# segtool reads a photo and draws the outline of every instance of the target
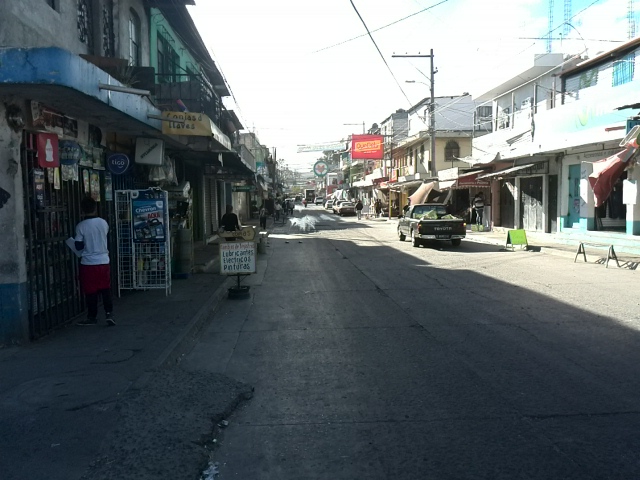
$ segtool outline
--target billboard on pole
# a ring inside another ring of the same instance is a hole
[[[367,159],[378,160],[384,158],[384,149],[383,136],[379,135],[352,135],[351,159]]]

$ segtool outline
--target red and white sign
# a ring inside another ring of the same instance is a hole
[[[58,136],[55,134],[38,133],[37,136],[37,154],[39,166],[43,168],[54,168],[60,166],[59,153]]]
[[[351,158],[354,159],[367,159],[378,160],[384,158],[384,148],[383,137],[380,135],[352,135]]]

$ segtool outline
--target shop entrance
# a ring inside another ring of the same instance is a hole
[[[112,225],[114,214],[112,201],[105,201],[104,172],[79,166],[70,179],[55,168],[41,168],[38,163],[36,144],[37,133],[24,132],[21,150],[21,161],[24,195],[24,230],[29,306],[29,337],[33,340],[48,334],[85,310],[84,299],[78,283],[78,260],[65,243],[66,238],[75,236],[75,228],[82,218],[80,212],[80,202],[84,194],[92,189],[100,200],[98,213]],[[114,253],[115,234],[112,228],[109,234],[110,253]]]
[[[542,201],[543,177],[528,177],[520,179],[520,188],[521,192],[520,199],[520,227],[526,230],[539,231],[543,231],[543,206]]]
[[[564,227],[571,228],[578,227],[580,220],[580,208],[581,204],[580,189],[581,165],[569,165],[569,205],[567,219],[567,225]]]
[[[515,185],[512,180],[502,180],[500,183],[500,221],[501,219],[500,226],[507,228],[515,228]]]

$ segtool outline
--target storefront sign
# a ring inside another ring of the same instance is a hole
[[[72,165],[76,164],[83,158],[84,154],[84,150],[77,142],[73,141],[63,140],[59,140],[59,149],[60,163],[63,165]]]
[[[548,162],[540,162],[535,164],[530,167],[518,170],[516,174],[518,176],[524,176],[542,174],[547,174],[549,166],[548,167]]]
[[[235,192],[254,192],[256,191],[256,187],[252,185],[233,185],[232,187],[232,191]]]
[[[59,153],[58,136],[54,134],[39,133],[37,136],[37,147],[38,165],[43,168],[54,168],[60,166]]]
[[[250,274],[256,272],[256,246],[254,242],[226,242],[220,244],[220,273],[223,275],[229,275]]]
[[[116,153],[108,156],[107,159],[107,168],[112,174],[116,175],[120,175],[125,173],[130,167],[131,163],[129,158],[127,155],[120,153]]]
[[[477,174],[463,176],[459,177],[455,185],[455,188],[461,189],[474,187],[479,188],[490,187],[490,182],[486,179],[478,179],[478,175],[481,173],[475,173]]]
[[[384,150],[383,137],[380,135],[352,135],[351,159],[384,159]]]
[[[136,140],[135,161],[136,163],[149,165],[162,166],[164,161],[164,141],[156,138],[146,138],[138,137]]]
[[[32,122],[34,128],[43,129],[56,134],[74,138],[78,138],[78,124],[77,120],[66,116],[37,102],[31,101]]]
[[[207,115],[201,113],[185,112],[163,112],[162,117],[168,121],[162,121],[162,130],[163,134],[173,135],[196,136],[212,137],[226,148],[231,150],[232,146],[229,139],[211,120]]]

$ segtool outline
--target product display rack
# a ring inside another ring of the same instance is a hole
[[[171,258],[170,235],[167,192],[159,189],[150,189],[146,190],[119,190],[115,192],[117,223],[119,296],[122,290],[136,290],[165,289],[165,294],[171,294]]]

